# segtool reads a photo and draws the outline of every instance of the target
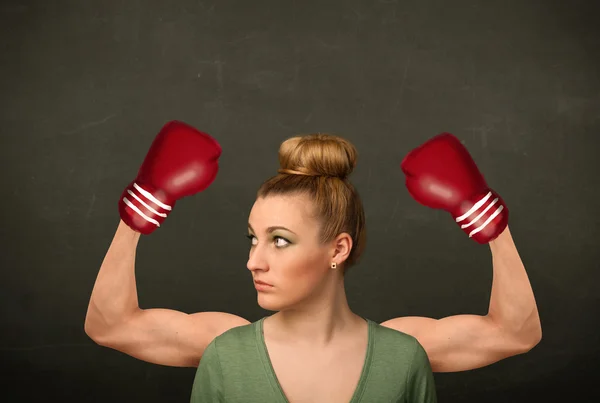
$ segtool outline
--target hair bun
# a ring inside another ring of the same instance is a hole
[[[348,141],[338,136],[318,133],[319,134],[311,134],[289,138],[281,144],[279,151],[280,168],[277,172],[285,174],[313,176],[338,177],[345,180],[353,171],[356,166],[357,156],[356,148]]]

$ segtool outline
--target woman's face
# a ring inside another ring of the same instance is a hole
[[[247,266],[252,273],[254,281],[258,280],[272,285],[263,289],[257,289],[259,305],[265,310],[277,311],[295,306],[308,300],[321,291],[325,283],[326,275],[329,271],[333,250],[331,246],[320,245],[318,241],[320,226],[312,215],[313,206],[307,196],[272,196],[257,199],[250,213],[248,230],[251,244]]]

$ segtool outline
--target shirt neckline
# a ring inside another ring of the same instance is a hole
[[[263,322],[266,317],[262,317],[255,325],[255,333],[259,354],[266,374],[273,391],[279,398],[282,402],[289,403],[275,373],[268,351],[264,337]],[[372,362],[372,358],[374,341],[373,337],[375,325],[371,320],[364,318],[368,325],[368,332],[367,351],[359,380],[349,403],[358,403],[364,392]]]

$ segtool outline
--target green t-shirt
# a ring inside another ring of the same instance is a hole
[[[197,369],[191,395],[191,403],[288,403],[271,364],[264,339],[263,328],[264,317],[256,322],[231,329],[217,337],[207,346]],[[431,366],[425,351],[416,338],[406,334],[380,325],[366,318],[368,325],[368,345],[366,357],[360,378],[350,403],[437,403],[435,384]]]

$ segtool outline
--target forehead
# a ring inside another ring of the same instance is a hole
[[[307,196],[301,195],[288,195],[284,196],[277,195],[257,199],[252,208],[249,217],[249,221],[257,232],[261,228],[266,228],[270,226],[284,226],[295,231],[314,225],[314,218],[312,215],[312,204]]]

